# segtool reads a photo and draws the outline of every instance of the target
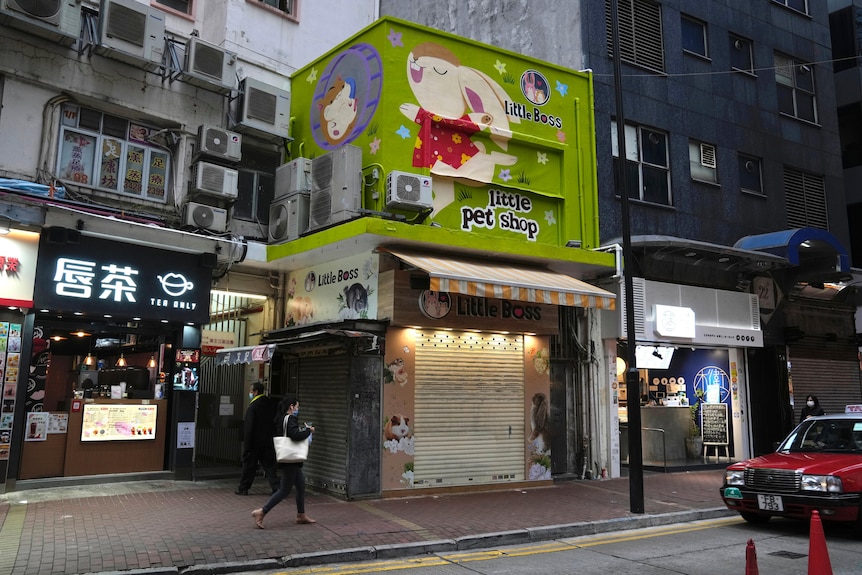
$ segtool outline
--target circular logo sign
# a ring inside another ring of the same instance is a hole
[[[423,290],[419,297],[419,308],[425,316],[434,319],[440,319],[446,316],[449,312],[451,308],[451,298],[449,292],[442,292],[427,290]]]

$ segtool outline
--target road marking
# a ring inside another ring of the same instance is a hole
[[[12,571],[17,557],[27,506],[18,504],[11,504],[8,511],[4,522],[0,531],[0,575],[10,575]]]
[[[399,570],[414,569],[492,560],[504,557],[520,557],[571,550],[621,542],[652,538],[714,528],[728,525],[745,523],[740,517],[729,517],[675,525],[584,536],[509,548],[478,551],[468,551],[442,555],[426,556],[409,559],[398,559],[337,566],[319,566],[291,569],[273,575],[355,575]]]

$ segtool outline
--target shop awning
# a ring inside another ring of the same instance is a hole
[[[453,257],[434,256],[387,248],[387,252],[408,264],[424,271],[430,275],[430,289],[434,291],[454,292],[479,297],[497,298],[546,304],[615,310],[615,294],[564,274],[509,263],[469,260]]]
[[[220,349],[216,351],[216,365],[228,365],[245,364],[255,362],[264,362],[269,361],[273,357],[276,347],[275,344],[262,345]]]

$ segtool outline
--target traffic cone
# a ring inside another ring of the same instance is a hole
[[[757,563],[755,544],[752,539],[749,539],[747,543],[746,552],[746,558],[745,575],[759,575],[759,571]]]
[[[809,550],[808,575],[832,575],[833,573],[829,556],[822,524],[818,511],[814,510],[811,515],[809,539]]]

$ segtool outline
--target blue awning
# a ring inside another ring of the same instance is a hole
[[[823,271],[842,272],[850,272],[850,258],[846,249],[835,236],[825,230],[814,228],[799,228],[743,237],[735,243],[734,248],[765,252],[784,257],[793,265],[822,266]]]
[[[51,186],[24,180],[4,178],[0,178],[0,189],[18,192],[22,192],[33,195],[58,199],[65,199],[65,188],[62,186],[57,186],[52,190]]]

